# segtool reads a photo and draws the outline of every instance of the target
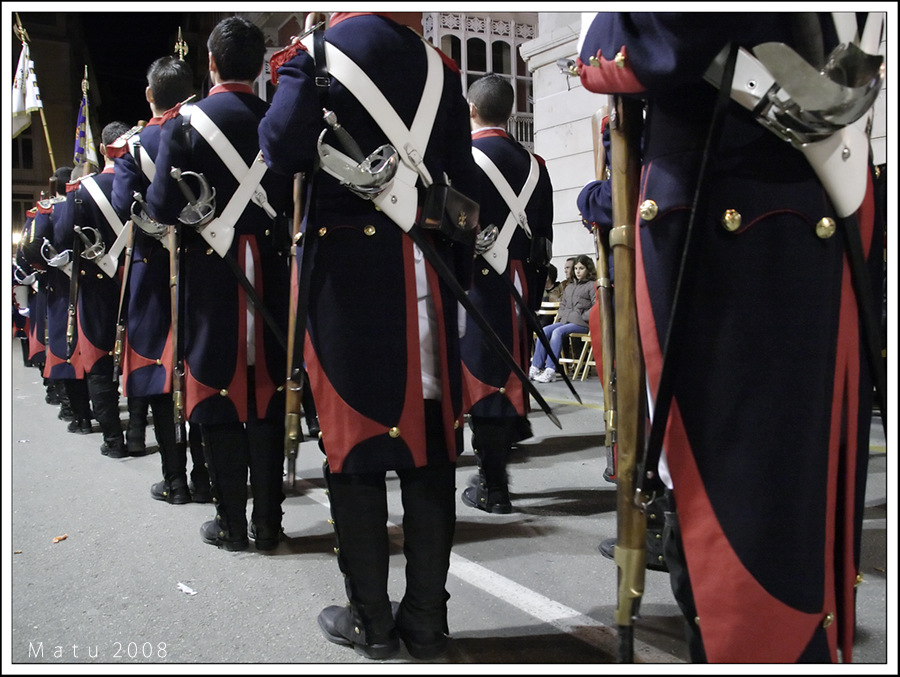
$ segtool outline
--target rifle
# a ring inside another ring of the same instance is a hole
[[[601,378],[604,400],[605,440],[607,451],[607,472],[603,474],[609,480],[617,480],[616,447],[616,412],[614,319],[612,287],[609,275],[608,258],[608,246],[604,241],[604,237],[595,226],[592,230],[595,245],[598,275],[597,282],[597,296],[600,314],[601,334]],[[604,104],[592,116],[592,127],[596,180],[606,180],[609,169],[606,165],[606,156],[602,138],[602,120],[608,114],[609,106]]]
[[[642,102],[637,99],[627,99],[617,95],[613,97],[614,107],[610,117],[611,142],[613,223],[617,224],[610,233],[616,275],[615,314],[616,395],[618,408],[617,435],[618,476],[617,481],[617,540],[613,556],[619,570],[616,618],[618,628],[617,663],[633,663],[634,621],[638,614],[644,585],[646,557],[646,513],[634,501],[634,487],[637,481],[636,472],[640,465],[638,456],[643,453],[644,407],[645,400],[640,337],[638,332],[635,287],[635,224],[641,167],[640,152],[642,117]]]
[[[69,291],[69,299],[66,338],[66,353],[67,360],[73,357],[77,323],[77,308],[78,288],[81,269],[81,263],[82,241],[80,237],[75,237],[73,242],[71,263],[72,267]],[[83,222],[83,202],[77,196],[74,201],[76,215],[79,225]]]
[[[129,220],[125,226],[128,230],[123,275],[121,286],[114,349],[114,365],[113,380],[116,381],[121,372],[123,356],[125,328],[125,307],[124,302],[126,297],[132,259],[136,226]]]
[[[303,383],[303,336],[297,337],[299,292],[297,249],[302,237],[301,227],[303,210],[302,200],[304,175],[299,173],[294,176],[294,204],[291,255],[290,311],[288,316],[286,397],[285,404],[285,430],[284,447],[287,460],[288,484],[293,488],[295,484],[295,475],[296,459],[302,434],[300,426],[300,413],[302,405]],[[301,331],[305,331],[305,322],[301,322]]]
[[[179,299],[180,285],[179,286],[181,260],[179,227],[171,224],[167,229],[170,270],[170,277],[169,282],[171,298],[171,328],[173,339],[172,393],[173,395],[176,442],[180,444],[186,442],[186,437],[184,427],[184,365],[183,350],[181,338],[181,325],[179,321],[180,309]]]

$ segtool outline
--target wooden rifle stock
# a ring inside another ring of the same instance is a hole
[[[600,348],[601,362],[601,382],[604,398],[605,441],[607,449],[607,459],[608,479],[613,480],[617,478],[616,447],[616,418],[615,363],[615,348],[613,295],[608,263],[608,245],[605,241],[607,237],[595,226],[592,231],[595,245],[597,270],[597,296],[600,314],[601,334]],[[609,107],[605,105],[599,108],[592,117],[592,129],[596,180],[605,180],[609,177],[602,137],[602,120],[608,113]]]
[[[618,663],[633,663],[633,621],[638,614],[644,586],[646,558],[646,514],[633,501],[639,454],[643,453],[643,435],[645,424],[642,352],[638,330],[635,285],[635,226],[641,167],[642,101],[615,96],[611,119],[613,223],[617,224],[610,233],[610,243],[613,250],[616,279],[615,306],[616,402],[618,408],[617,435],[618,476],[617,481],[617,540],[614,557],[619,570],[616,620],[618,627]]]
[[[172,390],[173,399],[176,442],[180,444],[186,442],[186,437],[184,429],[184,366],[182,353],[183,349],[180,339],[180,308],[179,299],[180,265],[181,254],[179,250],[180,240],[177,225],[170,225],[167,232],[170,268],[171,327],[173,346]]]
[[[122,280],[121,285],[113,358],[114,364],[113,380],[117,380],[122,371],[125,329],[125,301],[128,294],[128,286],[132,261],[136,225],[130,219],[124,226],[129,229],[127,239]]]
[[[71,258],[71,274],[69,292],[69,301],[67,313],[66,346],[66,359],[71,359],[73,355],[77,330],[77,310],[78,288],[81,270],[81,255],[83,243],[80,237],[74,237]],[[75,198],[75,213],[79,226],[83,225],[83,201],[79,198]]]
[[[300,364],[294,364],[297,341],[303,338],[297,336],[297,318],[299,287],[299,266],[297,245],[302,234],[301,229],[303,210],[302,203],[304,176],[301,172],[294,176],[293,193],[294,203],[291,254],[290,303],[288,316],[286,397],[285,404],[285,427],[284,448],[287,461],[288,483],[292,488],[295,484],[295,475],[296,459],[302,435],[300,424],[300,414],[302,406],[303,380],[302,359]]]

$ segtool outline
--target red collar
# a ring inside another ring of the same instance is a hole
[[[104,174],[113,174],[115,170],[114,166],[105,166],[101,172],[99,173]]]
[[[332,27],[344,20],[358,16],[373,15],[381,16],[390,19],[390,14],[386,12],[336,12],[331,15],[328,26]]]
[[[250,94],[254,94],[251,87],[245,84],[236,82],[227,82],[214,86],[209,92],[208,97],[219,93],[228,92],[241,92]]]
[[[153,126],[158,126],[162,124],[163,120],[162,115],[153,117],[147,122],[146,127]]]
[[[493,137],[504,137],[509,138],[507,133],[502,130],[494,128],[489,128],[485,129],[483,128],[472,132],[472,140]]]

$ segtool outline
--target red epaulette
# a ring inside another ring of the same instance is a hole
[[[74,180],[67,183],[66,186],[66,193],[74,191],[79,187],[81,181],[95,174],[95,171],[88,174],[80,177],[79,177]]]
[[[34,207],[26,211],[26,215],[27,217],[31,217],[33,218],[38,212],[38,207]]]
[[[165,122],[178,116],[182,105],[183,104],[179,103],[174,106],[166,111],[161,117],[161,124],[165,123]]]
[[[52,205],[45,206],[38,204],[36,208],[38,213],[46,215],[52,213],[53,209]]]
[[[273,55],[270,59],[270,79],[273,85],[278,85],[278,78],[277,69],[289,61],[301,51],[308,52],[307,48],[300,42],[295,42],[280,50]]]
[[[121,157],[128,152],[128,148],[127,143],[130,138],[141,131],[143,129],[143,125],[136,125],[129,130],[118,137],[113,143],[106,146],[106,155],[111,158],[117,158]]]
[[[459,74],[461,73],[459,67],[454,60],[445,53],[439,48],[428,43],[432,48],[436,50],[441,57],[444,64],[451,69],[452,72]]]

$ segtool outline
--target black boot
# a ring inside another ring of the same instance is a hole
[[[406,590],[396,615],[396,628],[410,655],[418,660],[431,660],[443,654],[448,647],[447,602],[450,596],[445,589],[455,528],[455,465],[431,465],[421,468],[397,471],[400,478],[403,510],[404,553],[406,560]]]
[[[317,412],[307,373],[304,370],[303,374],[304,384],[302,394],[302,405],[303,411],[310,437],[314,439],[318,438],[321,431],[317,415]]]
[[[250,480],[253,498],[252,520],[254,528],[252,532],[255,538],[255,542],[257,550],[271,550],[276,548],[281,536],[282,510],[281,506],[285,497],[283,489],[284,453],[284,418],[274,419],[250,420],[247,425],[247,433],[250,446],[249,462]]]
[[[133,456],[143,456],[146,452],[145,432],[148,420],[149,398],[130,396],[127,398],[128,414],[128,420],[125,438],[129,454]]]
[[[201,537],[204,542],[231,551],[240,551],[249,548],[246,514],[249,444],[243,424],[200,425],[203,441],[203,445],[210,477],[211,492],[216,503],[216,519],[201,525]]]
[[[668,508],[668,501],[666,495],[660,495],[647,509],[646,555],[646,569],[664,572],[669,572],[664,555],[663,532],[665,525],[665,514]],[[598,548],[602,555],[607,558],[613,560],[615,547],[617,539],[613,537],[601,542]]]
[[[193,501],[197,503],[210,503],[213,499],[210,488],[210,477],[205,458],[201,433],[199,425],[188,425],[188,441],[192,463],[189,486]]]
[[[186,475],[186,454],[185,443],[176,441],[173,397],[169,394],[163,394],[144,399],[148,406],[152,408],[155,435],[160,453],[163,481],[151,486],[151,498],[175,504],[186,504],[192,501]],[[143,411],[143,420],[146,425],[146,410]],[[129,409],[131,409],[131,398],[129,398]]]
[[[122,458],[129,455],[125,443],[121,420],[119,414],[119,401],[118,384],[109,374],[90,374],[86,376],[87,387],[93,407],[103,433],[104,443],[100,452],[112,458]]]
[[[77,420],[81,421],[86,420],[90,421],[92,417],[91,413],[90,398],[86,380],[82,379],[64,379],[60,381],[65,392],[65,398],[62,402],[60,410],[59,418],[63,420]]]
[[[463,491],[462,500],[466,505],[494,514],[509,514],[512,510],[508,488],[507,463],[510,451],[515,438],[516,418],[493,418],[472,416],[470,420],[473,432],[473,445],[479,469],[477,482]]]
[[[336,550],[339,567],[345,576],[345,585],[350,607],[328,607],[319,614],[319,625],[328,640],[340,644],[351,646],[360,654],[373,659],[389,658],[399,652],[399,640],[395,629],[393,608],[387,593],[389,565],[389,543],[387,529],[387,498],[384,472],[356,475],[343,474],[331,475],[326,462],[323,471],[328,489],[334,528],[338,546]]]

